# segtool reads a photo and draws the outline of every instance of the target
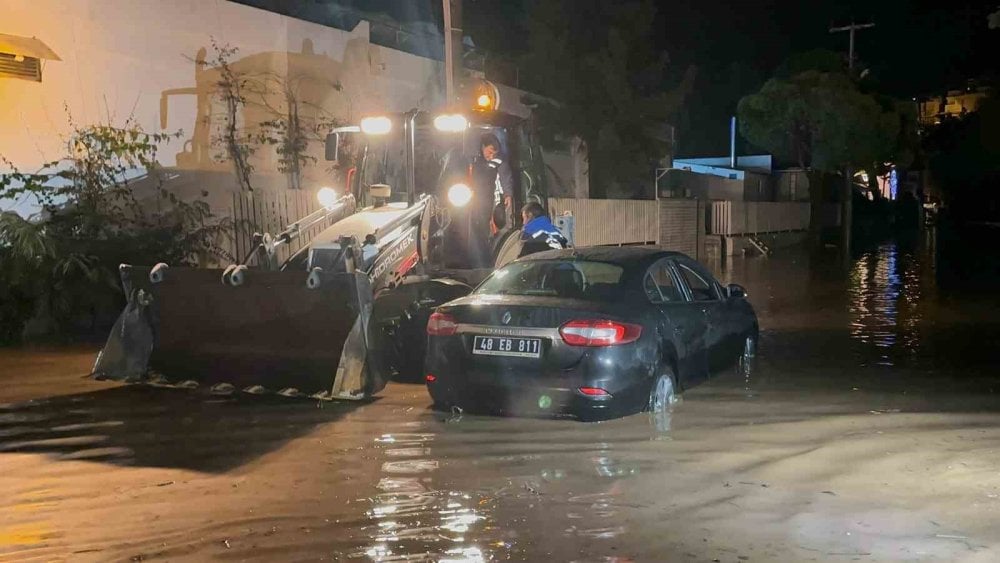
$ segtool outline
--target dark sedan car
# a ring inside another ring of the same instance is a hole
[[[517,260],[494,272],[470,295],[439,307],[428,321],[428,349],[425,368],[427,386],[436,407],[510,414],[570,416],[585,420],[613,418],[645,410],[666,411],[677,392],[692,387],[718,371],[741,365],[748,368],[755,353],[758,330],[756,316],[739,285],[724,288],[693,259],[682,254],[651,249],[594,247],[543,252]]]

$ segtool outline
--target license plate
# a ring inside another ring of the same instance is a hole
[[[474,336],[472,354],[484,355],[539,358],[541,351],[541,339],[534,338],[501,337],[483,336]]]

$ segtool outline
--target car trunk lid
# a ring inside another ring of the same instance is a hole
[[[565,344],[558,329],[571,320],[586,319],[620,319],[613,312],[613,304],[546,297],[476,296],[460,300],[440,310],[452,316],[458,324],[457,336],[461,338],[466,366],[474,370],[534,372],[572,369],[593,349]],[[493,343],[480,341],[479,353],[474,353],[477,337],[493,339]],[[533,339],[539,339],[538,357],[531,357],[534,348]],[[523,346],[522,339],[529,339]],[[510,351],[503,348],[512,345]]]

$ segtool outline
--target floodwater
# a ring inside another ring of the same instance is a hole
[[[109,384],[81,378],[91,366],[94,349],[0,350],[0,561],[259,560],[490,561],[1000,561],[1000,408],[997,363],[1000,299],[986,291],[941,286],[933,238],[874,246],[843,267],[833,255],[811,260],[798,251],[781,251],[770,258],[734,259],[719,277],[746,285],[763,327],[757,370],[750,378],[728,373],[687,392],[673,411],[670,429],[658,428],[644,414],[594,425],[568,421],[458,416],[432,412],[422,386],[393,384],[371,404],[326,403],[244,395],[215,397],[195,391]]]

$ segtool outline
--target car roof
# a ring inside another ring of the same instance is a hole
[[[681,252],[663,250],[652,246],[628,246],[622,247],[595,246],[591,247],[579,247],[567,249],[545,251],[531,254],[520,259],[517,261],[551,260],[576,260],[606,262],[619,265],[627,269],[644,266],[665,257],[689,258]]]

